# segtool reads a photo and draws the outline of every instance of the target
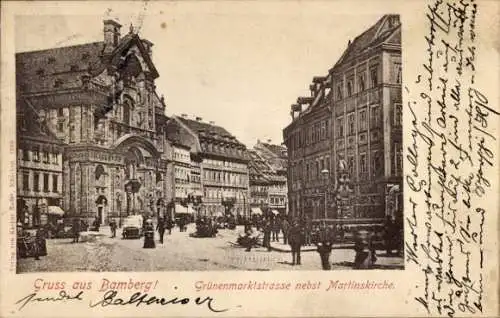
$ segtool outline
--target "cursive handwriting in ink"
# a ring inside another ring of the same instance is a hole
[[[153,296],[146,293],[137,292],[129,297],[121,298],[118,293],[118,291],[110,290],[104,294],[102,299],[94,303],[90,302],[89,306],[92,308],[98,306],[104,307],[111,306],[116,306],[135,305],[137,308],[141,305],[158,305],[162,306],[171,305],[186,305],[193,304],[198,306],[205,305],[210,311],[218,313],[219,312],[225,312],[229,310],[228,308],[221,309],[214,306],[215,299],[211,297],[204,297],[206,298],[197,297],[194,299],[187,297],[180,298],[176,297],[169,298]]]
[[[83,290],[77,293],[78,294],[72,295],[68,294],[65,290],[61,290],[57,296],[45,297],[41,297],[35,292],[28,295],[22,298],[15,303],[16,304],[20,305],[18,310],[22,310],[24,307],[30,303],[49,302],[60,302],[71,301],[75,300],[82,301]]]

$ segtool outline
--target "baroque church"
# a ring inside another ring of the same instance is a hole
[[[96,218],[105,225],[111,218],[121,219],[129,214],[142,213],[158,216],[168,212],[168,204],[172,199],[173,180],[171,147],[166,137],[165,101],[156,92],[155,81],[159,76],[152,59],[152,43],[139,37],[131,27],[129,32],[122,36],[120,24],[112,20],[104,20],[103,41],[79,45],[16,54],[16,71],[18,131],[20,153],[27,153],[27,157],[18,159],[32,162],[23,165],[26,169],[22,187],[29,190],[20,194],[24,207],[28,214],[40,208],[38,198],[44,197],[44,189],[35,182],[44,182],[35,177],[44,170],[37,163],[39,149],[23,138],[20,126],[27,125],[25,114],[34,112],[38,123],[46,128],[50,134],[62,142],[62,173],[60,201],[56,203],[70,216],[78,216],[92,220]]]

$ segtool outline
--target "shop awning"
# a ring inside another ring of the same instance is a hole
[[[263,214],[261,209],[257,207],[255,207],[251,208],[252,215],[253,214],[261,215]]]
[[[64,215],[64,211],[58,206],[48,206],[48,208],[47,213],[53,215],[57,215],[62,216]]]
[[[280,213],[276,210],[272,210],[272,212],[274,215],[278,215]]]
[[[193,214],[194,212],[194,211],[191,206],[186,207],[180,204],[175,204],[175,213],[188,214]]]

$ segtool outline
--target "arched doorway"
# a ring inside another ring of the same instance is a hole
[[[95,202],[97,207],[97,216],[96,216],[99,223],[99,225],[103,224],[105,220],[104,216],[105,212],[104,210],[107,205],[108,200],[107,199],[104,195],[99,195],[96,200]]]

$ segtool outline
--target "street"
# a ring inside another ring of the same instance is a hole
[[[165,234],[164,243],[160,244],[158,240],[158,233],[155,233],[156,249],[142,249],[143,239],[135,239],[125,240],[121,239],[121,230],[118,229],[116,238],[111,238],[109,228],[104,226],[100,231],[101,235],[94,242],[72,243],[72,239],[47,239],[47,245],[48,255],[37,261],[32,258],[18,259],[18,272],[62,272],[85,271],[97,272],[132,271],[193,271],[216,270],[250,270],[257,271],[280,270],[321,270],[320,255],[309,246],[309,251],[302,252],[302,266],[291,266],[291,253],[276,250],[270,251],[262,247],[254,248],[251,252],[247,252],[236,244],[237,234],[243,230],[239,227],[235,230],[220,230],[215,238],[197,238],[188,236],[195,231],[194,224],[189,224],[187,232],[179,232],[178,227],[173,230],[171,235]],[[351,269],[354,253],[353,249],[334,249],[330,258],[333,270]],[[378,251],[375,269],[403,269],[403,257],[385,257],[383,251]]]

